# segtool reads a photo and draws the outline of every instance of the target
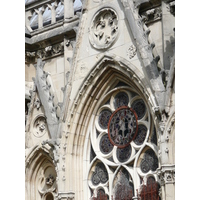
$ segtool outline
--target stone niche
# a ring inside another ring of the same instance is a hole
[[[49,158],[49,157],[45,151],[47,151],[47,148],[44,152],[40,147],[37,151],[37,149],[32,153],[35,158],[35,159],[27,161],[27,168],[29,172],[30,173],[26,173],[26,177],[27,185],[26,184],[27,190],[26,199],[29,200],[35,199],[40,200],[54,200],[57,195],[57,175],[54,164],[53,163],[51,158]],[[51,155],[51,152],[47,153]],[[34,155],[38,155],[37,157]]]

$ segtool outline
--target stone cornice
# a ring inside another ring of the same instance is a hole
[[[59,43],[52,45],[47,46],[44,48],[34,51],[30,52],[31,51],[26,51],[25,54],[25,61],[28,63],[36,63],[36,59],[38,58],[42,58],[40,59],[44,60],[55,57],[62,55],[63,55],[64,51],[64,42],[60,42],[62,43]]]

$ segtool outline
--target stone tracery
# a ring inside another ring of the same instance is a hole
[[[107,48],[113,43],[116,38],[118,34],[118,19],[117,15],[114,10],[110,9],[102,9],[102,10],[98,12],[95,16],[93,20],[93,23],[90,29],[90,37],[89,35],[90,42],[92,45],[94,47],[98,49],[103,49]]]
[[[130,200],[133,196],[134,192],[136,192],[130,184],[135,179],[143,179],[146,175],[155,171],[158,167],[158,159],[154,151],[150,147],[146,148],[146,145],[152,144],[149,137],[156,134],[151,120],[151,116],[147,106],[140,93],[136,90],[127,86],[126,87],[118,85],[114,90],[109,92],[109,101],[107,100],[99,106],[94,125],[94,132],[90,134],[92,139],[97,138],[92,143],[92,147],[94,150],[93,155],[94,153],[93,160],[97,156],[102,166],[106,165],[114,174],[112,179],[114,185],[112,189],[109,189],[107,185],[102,183],[106,195],[112,194],[114,198],[129,198],[129,196],[123,197],[123,193],[119,193],[123,188],[120,189],[119,185],[114,184],[115,180],[117,180],[117,176],[127,177],[125,174],[131,173],[124,169],[120,170],[116,173],[112,166],[127,165],[133,170],[136,170],[137,175],[132,174],[128,175],[127,184],[124,188],[130,187]],[[100,178],[96,169],[92,176],[90,186],[92,190],[97,189],[100,182]],[[141,170],[139,171],[134,167],[139,164],[134,164],[136,160],[140,160],[140,165],[138,166]],[[106,168],[105,168],[108,175],[107,180],[110,179],[110,172],[108,173]],[[123,185],[126,181],[123,178]],[[119,137],[115,137],[117,133]],[[140,184],[137,185],[137,189]]]

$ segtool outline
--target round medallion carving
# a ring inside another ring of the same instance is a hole
[[[34,130],[33,132],[36,137],[42,137],[46,132],[47,128],[46,121],[45,117],[41,116],[39,117],[35,120],[33,127],[34,125]]]
[[[132,140],[136,137],[138,129],[137,116],[134,110],[126,106],[123,106],[119,108],[111,115],[108,125],[108,135],[111,143],[114,145],[118,146],[118,148],[123,148],[128,146]]]
[[[109,47],[114,42],[117,37],[118,33],[118,17],[115,11],[111,9],[104,9],[102,10],[101,10],[94,16],[92,24],[90,28],[90,32],[89,39],[92,46],[98,49],[104,49]]]

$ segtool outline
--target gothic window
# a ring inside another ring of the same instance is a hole
[[[136,189],[139,189],[143,180],[151,175],[155,179],[156,177],[155,172],[159,165],[158,161],[156,148],[157,140],[156,132],[147,103],[140,92],[124,83],[121,82],[116,84],[116,87],[109,91],[108,95],[102,98],[102,102],[98,108],[90,134],[91,147],[90,158],[90,164],[88,181],[88,185],[91,192],[91,198],[96,199],[108,199],[117,200],[130,199],[137,195]]]

